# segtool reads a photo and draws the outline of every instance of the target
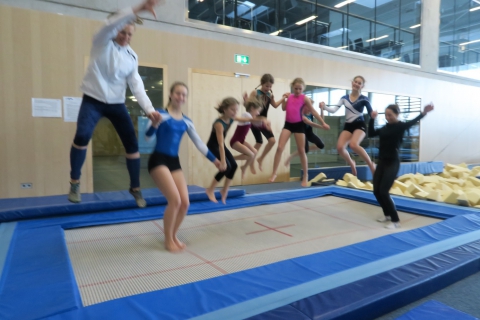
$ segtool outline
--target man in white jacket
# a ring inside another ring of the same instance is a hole
[[[109,17],[106,23],[94,37],[90,58],[90,62],[81,87],[84,94],[77,121],[77,129],[71,149],[70,158],[71,165],[69,201],[76,203],[81,202],[80,185],[79,181],[83,164],[85,160],[87,147],[97,123],[102,117],[108,118],[115,128],[126,150],[126,161],[131,181],[129,191],[134,197],[139,207],[145,207],[146,203],[141,193],[139,177],[140,173],[140,156],[134,127],[125,105],[125,94],[127,84],[148,117],[154,122],[160,120],[160,115],[154,108],[145,91],[143,82],[138,73],[138,57],[128,44],[135,30],[134,22],[137,18],[137,13],[144,11],[150,12],[156,17],[154,9],[160,0],[147,0],[138,6],[124,9]]]

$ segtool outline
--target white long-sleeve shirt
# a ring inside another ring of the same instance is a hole
[[[116,104],[125,102],[126,88],[127,84],[143,110],[148,114],[155,111],[150,100],[145,91],[144,84],[138,72],[138,58],[136,54],[129,45],[123,46],[118,45],[114,40],[119,32],[129,23],[137,19],[132,8],[126,8],[108,19],[106,23],[94,37],[90,57],[89,65],[82,83],[81,89],[83,93],[107,104]]]

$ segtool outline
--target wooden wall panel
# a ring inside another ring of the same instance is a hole
[[[15,8],[2,5],[0,9],[0,101],[0,189],[0,198],[64,194],[68,191],[69,163],[69,151],[76,127],[76,123],[66,123],[61,119],[31,118],[31,97],[60,99],[64,96],[82,96],[79,88],[84,74],[85,58],[89,56],[91,38],[102,22],[69,16]],[[192,69],[208,70],[212,73],[232,74],[238,72],[252,74],[251,78],[245,81],[245,88],[236,89],[225,86],[225,91],[212,91],[204,94],[211,98],[212,104],[230,94],[240,98],[242,89],[252,90],[259,77],[264,73],[272,73],[277,80],[273,88],[276,98],[288,89],[288,81],[300,75],[307,83],[340,88],[349,88],[349,82],[356,75],[361,74],[367,79],[366,90],[376,92],[420,97],[424,103],[434,101],[437,109],[421,122],[420,161],[437,160],[456,163],[463,162],[480,163],[480,128],[477,124],[480,114],[480,110],[473,97],[480,96],[480,88],[432,79],[432,75],[428,74],[424,77],[386,70],[372,63],[359,64],[355,62],[353,54],[351,63],[320,54],[310,56],[297,54],[293,47],[290,52],[278,51],[159,31],[139,27],[132,41],[132,46],[139,55],[140,64],[164,65],[169,67],[165,74],[165,91],[176,79],[192,85]],[[196,162],[198,153],[191,144],[184,142],[181,147],[181,160],[189,184],[197,183],[192,174],[202,169]],[[186,111],[206,139],[205,130],[209,131],[215,115],[194,112],[199,111],[191,104]],[[82,177],[82,192],[93,192],[91,153],[89,150]],[[233,62],[234,53],[250,55],[250,66],[241,66]],[[275,109],[272,113],[275,125],[283,126],[284,115],[277,115]],[[253,178],[248,176],[243,183],[257,183],[264,180],[263,173]],[[28,190],[20,189],[20,182],[32,182],[35,188]],[[190,100],[195,99],[203,87],[191,88]]]

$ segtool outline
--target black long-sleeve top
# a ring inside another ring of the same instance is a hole
[[[374,129],[374,119],[370,119],[368,131],[368,135],[371,139],[371,137],[379,136],[380,140],[379,151],[379,159],[394,159],[399,158],[399,149],[403,140],[404,132],[422,119],[425,115],[421,114],[414,119],[406,122],[400,121],[392,124],[388,123],[384,126],[378,129]]]

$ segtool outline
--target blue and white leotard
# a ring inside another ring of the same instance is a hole
[[[325,110],[331,113],[336,113],[343,104],[345,107],[345,122],[350,123],[357,121],[365,121],[363,115],[363,111],[366,107],[369,115],[371,114],[372,110],[371,104],[366,96],[360,95],[356,101],[352,103],[350,99],[349,95],[344,95],[337,104],[336,106],[332,107],[325,107]]]
[[[161,114],[162,118],[158,128],[153,127],[150,122],[148,126],[149,128],[145,133],[147,137],[152,137],[156,132],[156,141],[155,152],[167,155],[173,157],[178,157],[178,153],[181,140],[185,132],[187,133],[197,149],[211,161],[214,162],[216,158],[208,149],[205,143],[199,137],[194,127],[192,120],[185,116],[181,119],[178,120],[173,118],[167,111],[158,109],[156,110]]]

